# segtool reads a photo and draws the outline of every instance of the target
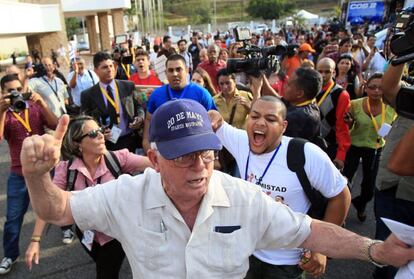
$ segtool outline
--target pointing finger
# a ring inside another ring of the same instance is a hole
[[[60,119],[54,134],[54,138],[58,141],[62,141],[67,129],[69,122],[69,116],[66,114],[64,114]]]

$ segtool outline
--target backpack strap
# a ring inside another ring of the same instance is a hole
[[[93,84],[94,86],[96,83],[90,70],[87,70],[90,77],[91,77]]]
[[[73,160],[74,159],[70,159],[68,162],[67,169],[66,175],[67,173],[66,182],[66,191],[73,191],[74,189],[74,185],[79,171],[70,169],[71,164],[72,166]]]
[[[306,195],[310,201],[312,205],[317,205],[319,201],[316,195],[317,190],[313,188],[309,180],[304,168],[306,160],[305,158],[304,147],[307,141],[303,139],[299,138],[294,138],[288,143],[287,158],[287,164],[289,169],[293,172],[295,172],[304,191]]]
[[[119,177],[122,173],[121,166],[119,161],[117,157],[113,151],[107,151],[104,156],[106,167],[110,170],[111,174],[115,177],[115,179]]]

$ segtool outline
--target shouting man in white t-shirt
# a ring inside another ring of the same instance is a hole
[[[252,106],[248,120],[246,130],[237,129],[224,122],[220,114],[216,111],[209,112],[213,127],[222,143],[235,158],[242,178],[260,186],[262,190],[276,201],[281,201],[295,211],[305,213],[309,210],[311,204],[305,193],[295,172],[291,171],[287,165],[287,151],[289,143],[292,138],[283,135],[288,124],[286,120],[286,107],[280,99],[272,96],[264,96],[257,100]],[[323,151],[313,143],[306,143],[304,147],[305,162],[304,169],[312,186],[328,199],[328,204],[323,220],[329,222],[342,225],[346,217],[350,203],[350,194],[346,180]],[[325,272],[326,262],[326,256],[299,249],[281,249],[279,250],[256,250],[250,260],[250,268],[245,278],[269,278],[267,274],[272,274],[278,278],[302,278],[303,270],[316,277],[321,275]]]

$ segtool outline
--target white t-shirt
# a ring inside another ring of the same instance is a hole
[[[306,213],[309,209],[311,205],[297,177],[296,173],[290,171],[287,165],[287,153],[288,143],[292,138],[283,135],[280,148],[275,157],[266,174],[262,179],[261,185],[262,191],[274,199],[283,199],[284,203],[297,212]],[[256,155],[250,152],[247,133],[245,130],[241,130],[224,123],[220,129],[216,133],[222,143],[234,157],[238,165],[241,176],[244,179],[246,175],[246,163],[249,155],[249,163],[247,173],[247,180],[253,183],[257,183],[264,171],[275,151],[266,154]],[[330,198],[335,196],[342,192],[347,183],[346,179],[332,163],[328,156],[318,147],[311,143],[306,143],[304,148],[305,156],[305,171],[311,184],[326,197]],[[288,250],[284,249],[282,250],[259,250],[255,251],[254,255],[261,260],[268,263],[276,265],[293,265],[298,264],[300,257],[301,249]]]
[[[238,179],[217,171],[212,174],[207,192],[203,197],[193,229],[190,231],[183,218],[163,189],[160,174],[149,168],[141,175],[134,176],[124,175],[115,180],[74,193],[70,200],[70,204],[74,220],[81,230],[94,230],[102,232],[117,239],[121,243],[130,263],[134,278],[158,279],[163,278],[175,279],[182,278],[244,278],[248,268],[248,259],[255,249],[267,247],[298,247],[309,237],[311,220],[308,216],[294,212],[284,205],[274,202],[257,188],[250,186],[248,182]],[[226,228],[231,230],[226,233],[218,230]]]

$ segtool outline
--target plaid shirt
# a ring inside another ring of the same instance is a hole
[[[55,127],[47,126],[47,122],[43,114],[43,108],[39,104],[28,101],[29,115],[29,121],[32,131],[30,134],[23,125],[16,118],[10,110],[6,111],[6,115],[4,131],[4,136],[8,143],[10,151],[11,163],[11,172],[22,175],[22,168],[20,158],[20,154],[22,147],[23,140],[27,137],[36,134],[41,135],[45,133],[44,126],[46,126],[51,129],[55,129]],[[24,119],[24,110],[18,114]]]

